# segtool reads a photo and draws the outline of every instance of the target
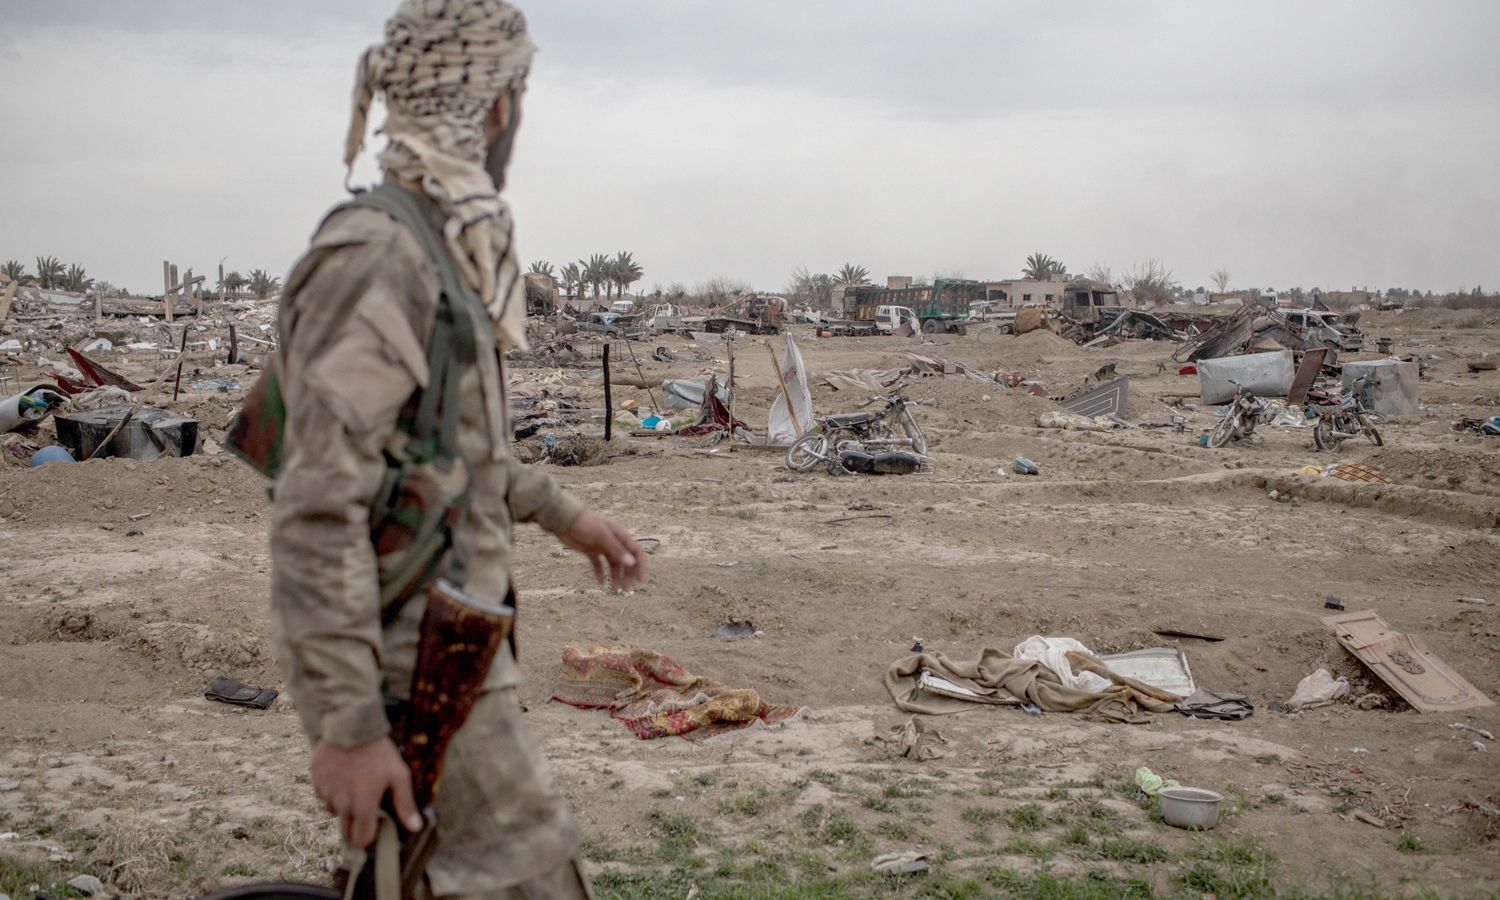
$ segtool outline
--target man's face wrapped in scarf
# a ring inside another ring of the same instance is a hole
[[[385,41],[368,48],[358,66],[351,122],[345,149],[345,164],[351,166],[362,145],[369,108],[375,94],[383,93],[389,115],[380,130],[389,143],[377,158],[385,171],[419,187],[448,215],[443,231],[466,280],[485,302],[504,345],[524,348],[524,286],[509,207],[499,195],[519,118],[519,104],[534,53],[521,12],[501,0],[405,0],[386,25]]]

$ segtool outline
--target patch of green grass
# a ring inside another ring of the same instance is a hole
[[[1196,860],[1175,875],[1175,880],[1181,887],[1194,893],[1213,894],[1219,897],[1249,897],[1270,896],[1275,893],[1274,878],[1277,866],[1276,858],[1255,839],[1221,840],[1194,848],[1189,855]]]
[[[1399,840],[1396,845],[1396,848],[1399,852],[1411,854],[1418,854],[1426,852],[1426,846],[1417,836],[1409,832],[1403,832]]]
[[[828,770],[819,768],[810,771],[807,777],[815,781],[830,787],[838,784],[841,779],[839,774]]]
[[[1037,804],[1029,803],[1017,806],[1007,811],[1005,815],[1005,820],[1010,827],[1019,831],[1039,831],[1046,825],[1046,818],[1043,808]]]
[[[763,788],[758,788],[752,791],[740,793],[730,797],[722,798],[717,801],[717,808],[720,813],[726,815],[737,815],[743,817],[757,817],[769,809],[772,804],[768,792]]]
[[[1153,842],[1130,838],[1106,838],[1100,843],[1099,852],[1104,858],[1118,862],[1151,863],[1166,861],[1170,856],[1165,850]]]
[[[1069,790],[1066,786],[1058,785],[1049,789],[1046,794],[1046,799],[1057,801],[1066,801],[1070,795]]]
[[[895,803],[890,799],[882,795],[866,795],[862,801],[862,806],[875,811],[883,813],[893,814],[897,811]]]
[[[906,799],[927,796],[931,794],[930,788],[921,780],[908,779],[885,785],[883,792],[884,796],[894,799]]]
[[[852,842],[859,836],[860,832],[858,825],[849,817],[841,812],[830,815],[823,828],[822,835],[825,842],[831,844]]]
[[[225,866],[219,874],[226,877],[252,877],[256,875],[256,871],[253,867],[243,863],[236,863]]]
[[[55,897],[77,898],[85,895],[66,884],[66,880],[80,873],[80,868],[75,864],[69,864],[66,869],[58,864],[28,860],[5,853],[0,853],[0,892],[16,898],[28,898],[33,895],[28,889],[32,884],[40,885],[45,893]]]
[[[1005,819],[1006,814],[1000,810],[988,807],[968,806],[961,810],[960,817],[966,822],[983,827],[1001,822]]]
[[[681,867],[695,868],[702,864],[694,853],[705,837],[694,820],[684,815],[664,813],[653,809],[648,815],[652,830],[658,841],[656,855],[659,860]]]
[[[1025,856],[1046,860],[1053,855],[1053,849],[1031,837],[1019,836],[1012,839],[1000,847],[998,852],[1004,855]]]
[[[1062,845],[1079,846],[1088,846],[1091,842],[1091,835],[1088,829],[1081,824],[1075,823],[1068,826],[1060,839]]]
[[[874,826],[875,833],[895,841],[908,841],[914,836],[914,830],[908,823],[901,821],[888,821],[881,822]]]

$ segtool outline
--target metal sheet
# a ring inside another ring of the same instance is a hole
[[[1293,353],[1289,350],[1200,360],[1198,365],[1202,403],[1215,404],[1227,402],[1234,397],[1235,387],[1229,382],[1236,381],[1260,397],[1283,397],[1287,395],[1294,377]]]
[[[1190,697],[1197,691],[1185,654],[1180,648],[1150,648],[1118,654],[1099,656],[1100,661],[1116,674],[1134,679],[1185,698]]]
[[[1418,396],[1419,368],[1417,363],[1394,360],[1378,360],[1374,361],[1345,363],[1342,370],[1343,385],[1347,388],[1359,378],[1368,376],[1370,380],[1361,393],[1360,401],[1368,409],[1382,415],[1411,415],[1418,412]]]
[[[1092,389],[1075,395],[1059,402],[1063,408],[1087,417],[1102,415],[1124,416],[1128,397],[1129,378],[1123,376]]]
[[[1328,348],[1317,348],[1306,351],[1297,369],[1290,389],[1287,396],[1288,405],[1295,406],[1301,405],[1306,398],[1307,393],[1314,383],[1329,352]]]

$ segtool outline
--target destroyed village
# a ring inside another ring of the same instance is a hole
[[[962,4],[912,10],[873,0],[859,24],[831,6],[536,3],[355,0],[322,5],[5,4],[0,61],[0,807],[0,900],[59,898],[1141,898],[1500,897],[1500,424],[1500,79],[1491,45],[1500,10],[1484,4]],[[360,60],[350,124],[349,62]]]

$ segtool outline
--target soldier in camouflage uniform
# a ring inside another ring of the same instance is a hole
[[[419,826],[407,770],[389,734],[388,706],[408,696],[423,605],[414,599],[383,625],[370,509],[392,455],[403,451],[402,410],[429,382],[427,345],[438,303],[439,267],[409,229],[376,208],[339,208],[324,221],[287,280],[281,308],[280,387],[286,411],[283,457],[275,488],[272,542],[274,615],[279,658],[313,750],[310,776],[318,796],[340,820],[346,844],[356,850],[373,842],[381,797],[391,794],[396,814],[410,827]],[[454,556],[463,559],[463,591],[482,602],[500,604],[510,595],[514,525],[534,522],[592,561],[596,575],[626,589],[644,576],[644,556],[626,530],[564,493],[549,476],[511,455],[502,352],[524,345],[524,288],[508,208],[499,197],[532,51],[521,13],[500,0],[406,0],[360,64],[345,164],[352,164],[363,142],[366,112],[375,93],[386,97],[388,147],[378,156],[387,182],[416,197],[470,290],[483,302],[490,332],[461,378],[456,442],[469,477],[469,500],[452,534]],[[489,671],[482,696],[450,747],[436,804],[437,845],[427,868],[427,887],[433,897],[590,897],[578,860],[578,833],[527,729],[516,694],[521,675],[510,648],[502,646]]]

